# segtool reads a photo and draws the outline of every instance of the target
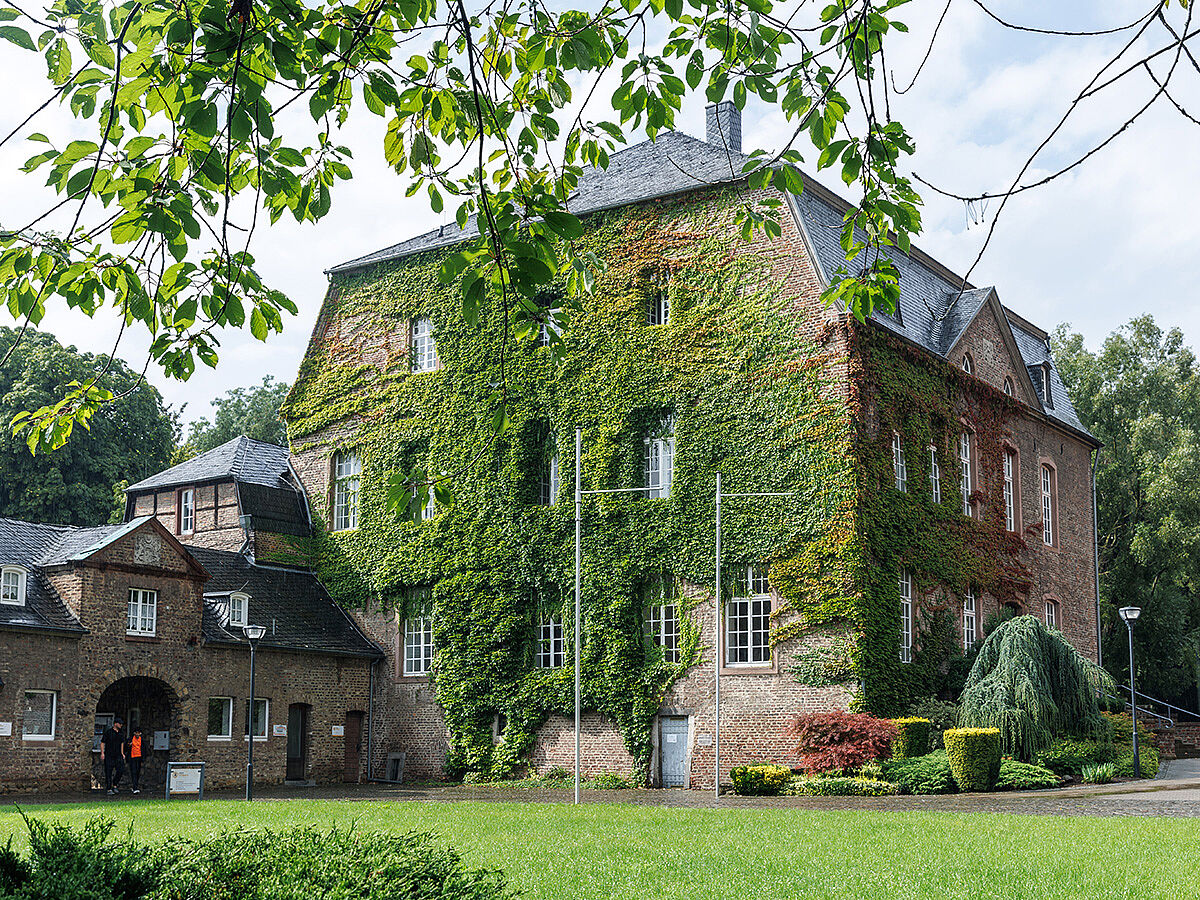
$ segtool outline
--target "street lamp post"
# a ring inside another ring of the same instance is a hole
[[[1133,746],[1133,765],[1135,778],[1141,778],[1137,713],[1137,700],[1134,661],[1134,652],[1132,630],[1133,623],[1139,618],[1142,610],[1138,607],[1129,606],[1120,608],[1119,615],[1127,624],[1129,644],[1130,692],[1133,726],[1132,736]]]
[[[254,625],[247,625],[242,627],[250,647],[250,697],[248,705],[247,722],[247,737],[248,751],[245,800],[252,801],[253,779],[253,758],[254,736],[253,719],[255,691],[255,655],[257,643],[264,637],[266,630],[264,626]]]

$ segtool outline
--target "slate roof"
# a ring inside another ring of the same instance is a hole
[[[581,215],[740,179],[742,168],[750,157],[678,132],[665,132],[654,142],[646,141],[612,154],[607,170],[587,169],[568,205],[572,213]],[[945,359],[984,305],[995,288],[972,286],[917,249],[906,255],[896,248],[882,248],[900,272],[901,296],[897,315],[873,314],[872,321]],[[839,239],[844,213],[851,205],[807,176],[803,194],[789,197],[789,203],[808,240],[826,283],[847,264]],[[452,224],[330,268],[328,274],[348,273],[379,263],[458,243],[478,233],[473,219],[463,231]],[[1043,337],[1016,320],[1006,311],[1016,344],[1027,367],[1042,364],[1050,356]],[[1043,413],[1089,439],[1055,370],[1051,371],[1053,407],[1043,405]]]
[[[383,651],[370,641],[328,594],[313,573],[256,565],[239,553],[192,547],[188,550],[211,575],[204,589],[203,635],[206,641],[218,644],[245,644],[240,628],[228,629],[226,598],[230,592],[241,591],[250,595],[249,621],[268,629],[260,647],[376,658],[383,657]]]
[[[147,490],[219,481],[234,481],[271,487],[291,487],[288,479],[290,454],[288,448],[251,439],[243,435],[130,486],[126,492],[135,493]]]
[[[26,602],[24,606],[0,604],[0,626],[44,629],[82,634],[85,630],[40,570],[41,560],[76,529],[66,526],[43,525],[0,517],[0,565],[19,565],[29,571],[26,580]]]

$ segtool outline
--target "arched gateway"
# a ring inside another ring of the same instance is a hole
[[[124,721],[126,734],[131,734],[139,726],[142,733],[142,765],[141,786],[143,790],[152,791],[164,786],[168,761],[177,758],[176,753],[181,736],[181,695],[171,684],[161,678],[145,674],[131,674],[116,678],[101,689],[95,703],[94,737],[91,764],[92,787],[98,787],[104,784],[104,773],[99,754],[100,735],[118,717]]]

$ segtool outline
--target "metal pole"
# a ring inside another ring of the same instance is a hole
[[[716,473],[715,536],[715,588],[714,601],[715,605],[714,628],[714,697],[715,703],[714,732],[714,795],[718,800],[720,796],[720,672],[722,660],[722,604],[721,581],[721,472]]]
[[[247,722],[248,748],[247,776],[245,798],[248,802],[252,800],[253,780],[253,756],[254,736],[253,719],[255,688],[255,642],[250,641],[250,697]]]
[[[577,806],[580,801],[580,741],[581,719],[581,585],[581,514],[582,502],[581,469],[582,431],[577,426],[575,433],[575,568],[574,655],[575,703],[574,762],[574,802]]]
[[[1092,480],[1094,574],[1097,652],[1097,665],[1102,667],[1102,649],[1101,645],[1102,637],[1101,629],[1100,564],[1098,546],[1098,520],[1096,487],[1097,489],[1097,475],[1100,451],[1096,450],[1093,455],[1091,470]]]
[[[1134,668],[1134,651],[1132,633],[1132,621],[1127,618],[1126,622],[1128,631],[1129,641],[1130,685],[1133,726],[1132,738],[1133,742],[1133,752],[1134,778],[1141,778],[1139,751],[1136,688]]]

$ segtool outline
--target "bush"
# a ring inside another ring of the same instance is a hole
[[[876,780],[883,780],[883,764],[879,762],[873,762],[863,765],[857,772],[857,777],[866,778]]]
[[[1111,762],[1086,765],[1081,770],[1081,780],[1088,784],[1106,784],[1112,781],[1116,773],[1115,763]],[[1130,764],[1132,769],[1132,758]]]
[[[882,764],[882,776],[885,780],[896,783],[900,794],[942,794],[955,793],[957,789],[945,750],[939,750],[922,757],[888,761]]]
[[[788,767],[770,764],[739,766],[731,770],[731,778],[735,793],[747,796],[767,796],[780,794],[788,784],[792,773]]]
[[[958,716],[958,705],[952,702],[939,700],[933,697],[929,697],[916,703],[906,712],[906,716],[924,718],[929,720],[931,724],[931,750],[937,750],[944,749],[943,731],[956,727]]]
[[[896,727],[891,722],[868,715],[837,711],[797,716],[787,733],[798,738],[795,750],[800,759],[801,767],[810,772],[822,772],[835,769],[854,770],[868,762],[890,757],[892,743],[896,735]]]
[[[911,717],[892,720],[897,729],[897,735],[892,744],[892,758],[912,758],[926,755],[930,749],[930,743],[931,721],[925,718]]]
[[[873,797],[893,795],[897,793],[897,786],[890,782],[869,778],[837,776],[833,777],[810,777],[794,779],[789,788],[789,793],[801,795],[828,796],[864,796]]]
[[[1145,778],[1151,778],[1156,777],[1160,762],[1160,758],[1158,750],[1152,747],[1139,747],[1139,752],[1141,776]],[[1134,778],[1133,752],[1131,748],[1123,749],[1121,754],[1115,761],[1115,773],[1116,777]]]
[[[581,786],[591,789],[614,790],[625,790],[633,788],[632,780],[612,773],[600,773],[585,780]]]
[[[1079,776],[1084,766],[1111,761],[1114,755],[1113,745],[1104,741],[1089,741],[1065,738],[1056,741],[1046,749],[1037,753],[1036,763],[1060,775]]]
[[[1045,789],[1059,787],[1063,781],[1055,773],[1041,766],[1024,763],[1010,759],[1003,759],[994,790],[1000,791],[1015,790],[1019,791]]]
[[[95,817],[76,830],[62,823],[48,823],[24,817],[29,833],[29,860],[26,865],[14,864],[15,854],[8,847],[5,868],[23,882],[11,894],[16,898],[67,900],[139,900],[150,895],[159,882],[160,855],[136,844],[130,839],[109,841],[115,825],[112,820]]]
[[[0,848],[0,898],[18,894],[18,890],[28,881],[32,873],[29,863],[12,849],[13,838],[10,834],[6,847]]]
[[[954,779],[961,790],[971,792],[986,792],[994,789],[999,773],[1001,758],[1001,734],[998,728],[966,728],[947,730],[944,734],[946,749]]]
[[[1119,713],[1103,712],[1102,716],[1110,723],[1112,731],[1111,738],[1114,743],[1132,745],[1133,721],[1131,715],[1127,713]]]

